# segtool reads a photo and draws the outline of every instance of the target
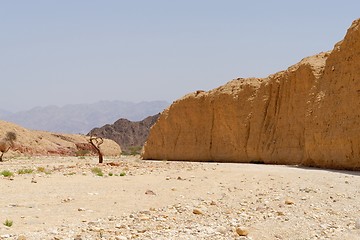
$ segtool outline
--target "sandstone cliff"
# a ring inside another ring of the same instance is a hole
[[[360,125],[360,53],[360,20],[356,20],[349,29],[343,41],[337,43],[332,51],[303,59],[302,61],[286,70],[262,79],[253,78],[249,79],[235,79],[224,85],[208,92],[199,91],[190,94],[176,101],[162,113],[156,124],[152,128],[142,154],[144,159],[155,159],[232,162],[259,162],[279,164],[300,164],[310,166],[345,169],[360,169],[360,138],[358,137]]]
[[[120,145],[122,150],[124,154],[138,154],[143,146],[148,136],[150,129],[156,121],[161,114],[155,114],[157,115],[147,117],[141,121],[134,122],[122,118],[118,120],[113,124],[108,124],[102,127],[92,129],[87,135],[93,135],[113,140]]]
[[[89,137],[83,135],[69,134],[61,134],[42,131],[35,131],[26,129],[15,124],[3,121],[0,120],[0,139],[2,139],[8,131],[16,133],[17,137],[14,148],[13,148],[6,154],[4,158],[11,156],[26,155],[26,156],[41,155],[50,155],[73,156],[86,153],[97,155],[93,148],[88,142]],[[102,153],[106,156],[118,156],[121,154],[121,150],[118,144],[111,140],[104,139],[104,143],[100,146]]]

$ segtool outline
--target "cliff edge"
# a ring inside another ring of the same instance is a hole
[[[284,71],[263,78],[235,79],[220,87],[207,92],[199,91],[187,95],[175,102],[163,112],[151,130],[141,156],[145,159],[157,159],[199,161],[238,162],[261,162],[275,164],[296,164],[328,168],[360,170],[360,140],[359,136],[360,122],[360,37],[360,19],[353,21],[343,41],[337,43],[332,51],[306,58]]]

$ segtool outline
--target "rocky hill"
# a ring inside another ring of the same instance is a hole
[[[164,101],[157,101],[133,103],[134,102],[112,101],[103,101],[91,104],[80,104],[68,105],[61,107],[55,106],[37,107],[30,110],[15,113],[3,112],[3,115],[0,110],[0,119],[18,124],[24,127],[31,129],[55,132],[67,133],[84,134],[88,133],[93,128],[113,122],[120,118],[125,118],[134,121],[139,121],[148,116],[156,114],[163,111],[169,104]]]
[[[157,159],[230,162],[259,162],[277,164],[297,164],[327,168],[348,169],[360,169],[360,70],[360,20],[355,20],[348,30],[344,40],[336,44],[332,51],[307,58],[283,71],[265,78],[235,79],[224,85],[208,92],[198,91],[190,94],[178,100],[165,110],[151,130],[143,154],[143,159]]]
[[[111,139],[118,143],[121,147],[125,155],[126,154],[130,154],[139,153],[145,142],[148,136],[151,127],[156,121],[161,114],[156,114],[158,115],[150,116],[141,121],[133,122],[123,118],[118,120],[113,124],[108,124],[102,127],[91,130],[87,135],[93,135],[106,138]]]
[[[89,137],[83,135],[69,134],[61,134],[42,131],[35,131],[26,129],[15,124],[3,121],[0,120],[0,140],[4,138],[7,132],[13,132],[16,134],[17,138],[15,145],[8,153],[6,153],[4,158],[11,156],[19,156],[50,155],[73,156],[88,154],[96,154],[93,148],[88,141]],[[121,154],[121,150],[118,144],[113,141],[108,139],[104,139],[104,143],[99,147],[105,156],[118,156]]]

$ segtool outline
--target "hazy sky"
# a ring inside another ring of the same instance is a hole
[[[102,100],[146,101],[159,100],[172,101],[190,92],[215,88],[236,77],[264,77],[272,73],[283,70],[307,56],[332,49],[334,44],[343,38],[352,21],[359,17],[360,1],[304,0],[300,1],[274,0],[253,1],[231,0],[64,0],[59,1],[39,0],[0,1],[0,108],[14,111],[32,108],[36,106],[90,103]]]

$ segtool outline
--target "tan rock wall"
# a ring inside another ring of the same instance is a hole
[[[360,107],[360,20],[356,20],[349,29],[345,38],[335,46],[328,58],[322,78],[315,87],[312,93],[316,98],[309,106],[310,111],[307,117],[306,131],[306,156],[304,159],[304,164],[309,165],[322,166],[336,168],[343,168],[344,166],[349,168],[360,169]]]
[[[144,147],[143,159],[157,159],[203,161],[246,162],[259,162],[282,164],[299,164],[322,167],[348,169],[360,169],[360,42],[360,20],[356,20],[349,29],[343,41],[336,44],[333,51],[306,58],[299,63],[282,72],[270,76],[264,79],[236,79],[216,89],[206,92],[200,91],[190,94],[175,102],[166,110],[162,114],[151,130],[148,140]]]

